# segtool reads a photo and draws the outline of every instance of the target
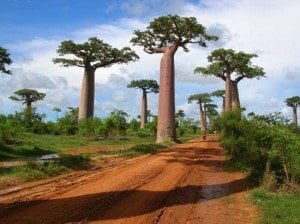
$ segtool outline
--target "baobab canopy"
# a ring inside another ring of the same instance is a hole
[[[217,40],[217,37],[212,35],[208,35],[204,26],[198,23],[195,17],[180,17],[177,15],[170,15],[166,16],[162,16],[154,19],[150,24],[145,31],[135,30],[134,33],[135,37],[130,40],[135,45],[139,45],[144,47],[144,51],[151,54],[154,53],[163,53],[165,47],[172,45],[176,45],[183,48],[186,52],[188,51],[187,44],[190,43],[198,44],[203,47],[206,47],[206,41],[213,40]]]
[[[0,73],[11,74],[11,71],[6,69],[5,66],[6,65],[10,65],[12,62],[12,60],[11,60],[9,52],[4,48],[0,47]]]
[[[115,48],[99,39],[96,37],[90,37],[87,42],[77,44],[71,40],[63,41],[56,52],[61,56],[68,55],[72,55],[76,57],[72,58],[61,58],[61,57],[53,59],[53,63],[58,63],[66,67],[71,66],[75,66],[84,68],[84,75],[82,83],[81,96],[79,111],[79,119],[85,119],[93,116],[94,110],[94,103],[95,81],[95,72],[97,68],[110,66],[114,64],[118,64],[127,63],[139,59],[138,55],[128,47],[124,47],[120,49]]]
[[[128,47],[125,47],[121,49],[117,49],[106,43],[96,37],[92,37],[88,39],[88,41],[81,44],[74,43],[72,40],[63,41],[56,52],[61,56],[68,55],[73,55],[77,57],[72,59],[66,58],[57,58],[53,59],[53,63],[59,63],[66,67],[71,66],[75,66],[84,68],[87,66],[96,69],[100,67],[106,67],[118,63],[127,63],[131,61],[135,60],[139,58],[137,54]]]

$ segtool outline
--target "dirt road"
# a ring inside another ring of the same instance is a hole
[[[256,211],[254,207],[247,203],[249,185],[242,174],[225,172],[223,166],[226,159],[213,135],[205,141],[197,140],[187,143],[177,145],[165,151],[156,154],[137,158],[127,163],[123,163],[105,171],[95,171],[91,174],[82,175],[77,178],[85,178],[83,182],[77,181],[75,175],[73,181],[79,183],[71,185],[64,185],[56,183],[46,184],[37,194],[33,192],[4,196],[0,200],[0,223],[18,224],[35,223],[132,223],[160,223],[164,224],[171,223],[177,224],[184,223],[205,223],[248,224],[255,223]]]

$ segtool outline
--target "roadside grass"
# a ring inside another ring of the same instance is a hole
[[[100,139],[96,137],[69,136],[60,136],[42,135],[26,134],[20,139],[18,139],[18,144],[8,145],[0,145],[0,161],[9,160],[23,159],[28,157],[32,157],[44,155],[54,153],[65,153],[67,154],[70,149],[85,146],[98,146],[117,145],[119,144],[125,147],[127,145],[146,143],[152,143],[155,141],[154,138],[123,137],[116,137],[112,139]]]
[[[167,148],[169,145],[151,143],[147,144],[138,144],[126,149],[120,150],[116,150],[104,152],[101,152],[101,154],[108,155],[114,155],[122,157],[132,157],[141,156],[139,155],[154,153],[160,150]]]
[[[261,219],[259,223],[262,224],[300,224],[300,192],[295,193],[291,194],[285,193],[272,193],[266,190],[262,189],[256,189],[252,191],[252,199],[253,201],[263,213]]]
[[[10,162],[11,161],[28,161],[25,165],[10,167],[0,167],[0,182],[6,179],[13,178],[17,178],[26,181],[38,180],[54,176],[74,170],[81,170],[90,168],[92,165],[90,158],[98,155],[111,155],[119,157],[134,157],[145,154],[157,152],[159,150],[167,148],[168,145],[154,144],[154,138],[122,137],[117,137],[113,139],[104,140],[104,139],[89,138],[80,136],[52,136],[28,134],[25,138],[19,139],[18,144],[10,145],[4,145],[0,146],[0,161]],[[47,162],[43,164],[37,162],[36,157],[54,153],[58,154],[60,158],[57,161]],[[93,152],[90,153],[85,150],[83,146],[112,146],[116,146],[114,150]],[[81,147],[79,155],[73,155],[68,152],[72,149]]]
[[[67,171],[81,169],[85,169],[89,167],[89,158],[87,157],[80,156],[62,155],[60,160],[56,162],[55,161],[51,162],[47,162],[42,164],[40,163],[28,162],[25,166],[9,167],[0,167],[0,177],[4,178],[8,176],[18,177],[24,179],[22,180],[29,181],[38,180],[49,177],[55,176]]]

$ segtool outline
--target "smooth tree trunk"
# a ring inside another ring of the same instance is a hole
[[[222,97],[222,114],[224,114],[225,110],[225,97]]]
[[[94,109],[94,100],[95,80],[95,70],[93,69],[85,69],[83,78],[82,83],[81,96],[79,110],[79,115],[78,120],[85,119],[90,118],[88,117],[93,117]]]
[[[142,93],[141,108],[141,122],[140,127],[143,128],[144,128],[146,123],[147,123],[147,93],[145,89],[142,89]]]
[[[298,125],[297,122],[298,124],[297,119],[297,107],[293,107],[293,124],[297,127]]]
[[[205,118],[206,116],[202,106],[202,104],[203,103],[199,102],[200,118],[200,127],[201,133],[202,135],[206,133],[206,124],[205,120],[206,120]]]
[[[225,83],[226,81],[225,88],[225,112],[230,111],[231,111],[232,107],[232,82],[230,76],[230,75],[228,72],[225,76],[226,78]]]
[[[176,141],[175,124],[175,94],[174,87],[175,89],[174,74],[175,71],[174,66],[174,55],[178,47],[179,46],[174,46],[165,48],[160,64],[160,74],[159,97],[158,115],[157,132],[157,137],[156,142],[158,143],[167,142],[171,142]]]
[[[232,108],[235,109],[239,109],[241,108],[240,103],[239,95],[238,86],[238,82],[234,81],[232,81],[232,87],[231,85],[232,91]]]

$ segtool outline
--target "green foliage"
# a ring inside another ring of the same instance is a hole
[[[13,93],[16,95],[8,97],[12,100],[18,101],[22,101],[27,107],[31,107],[32,103],[38,101],[39,101],[44,99],[46,95],[45,93],[41,93],[35,90],[31,89],[20,89]]]
[[[137,88],[141,89],[147,93],[152,93],[150,92],[157,93],[158,93],[159,89],[159,86],[156,80],[142,79],[140,80],[132,80],[130,84],[127,85],[128,88]]]
[[[96,69],[100,67],[106,67],[115,64],[127,63],[139,59],[138,55],[128,47],[125,47],[121,49],[117,49],[106,43],[96,37],[90,37],[88,41],[81,44],[74,43],[72,40],[62,41],[57,51],[59,56],[72,55],[75,57],[71,59],[69,58],[57,58],[53,59],[53,63],[58,63],[65,67],[74,66],[82,67],[88,69]]]
[[[8,53],[7,49],[0,47],[0,73],[9,74],[11,74],[11,71],[6,69],[5,67],[6,65],[10,65],[12,62],[12,60],[11,60],[9,52]]]
[[[57,122],[58,128],[58,132],[59,134],[68,135],[73,135],[77,133],[78,133],[78,117],[79,109],[77,108],[68,107],[69,110],[65,112],[64,116],[58,119],[58,124]]]
[[[221,89],[223,90],[219,90],[213,91],[210,95],[212,96],[225,98],[225,90]]]
[[[203,47],[206,47],[206,41],[219,39],[215,36],[208,35],[204,26],[198,23],[195,17],[180,17],[177,15],[168,15],[156,18],[151,22],[145,31],[135,30],[134,33],[135,37],[131,38],[131,43],[144,47],[144,50],[149,53],[162,53],[162,48],[171,45],[178,45],[176,46],[181,47],[186,51],[188,51],[187,44],[191,43],[195,43]]]
[[[210,63],[207,67],[197,67],[194,71],[195,73],[199,73],[205,76],[213,75],[222,79],[225,80],[225,74],[231,74],[235,72],[236,76],[234,81],[237,82],[245,78],[257,78],[266,77],[262,67],[259,67],[252,64],[251,60],[258,56],[255,54],[249,54],[241,51],[237,52],[231,49],[225,49],[221,48],[213,51],[211,53],[207,58]]]
[[[287,105],[287,106],[291,107],[296,108],[300,105],[300,97],[298,96],[292,96],[294,97],[287,98],[285,101]]]
[[[209,103],[211,102],[210,95],[211,94],[206,93],[203,93],[199,94],[195,94],[188,97],[188,103],[192,103],[190,102],[195,101],[199,104],[200,103]]]
[[[231,161],[242,163],[252,171],[252,177],[257,181],[262,181],[263,176],[266,172],[275,176],[277,187],[285,183],[289,184],[293,180],[299,180],[299,177],[296,171],[299,169],[300,163],[299,164],[300,153],[299,136],[292,131],[289,126],[278,123],[278,116],[269,116],[267,120],[265,120],[252,116],[251,119],[247,119],[241,115],[240,111],[235,111],[224,114],[225,115],[217,120],[216,125],[221,133],[220,140],[223,147],[231,156]],[[269,120],[273,118],[275,120]]]
[[[290,194],[274,194],[260,189],[258,189],[252,192],[252,199],[257,206],[262,210],[264,214],[259,223],[264,224],[298,224],[300,219],[300,193]]]

